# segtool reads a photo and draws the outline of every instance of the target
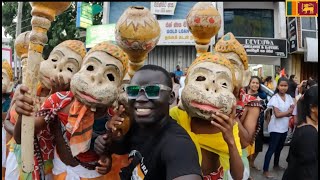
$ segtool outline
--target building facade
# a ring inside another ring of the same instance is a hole
[[[262,77],[271,76],[275,76],[275,69],[281,65],[281,59],[287,57],[286,44],[286,29],[285,6],[285,2],[252,2],[248,3],[242,2],[212,2],[219,12],[222,18],[222,23],[221,28],[216,37],[212,39],[212,46],[210,50],[213,48],[215,41],[222,37],[226,32],[231,32],[244,43],[251,42],[255,43],[255,49],[250,48],[254,53],[248,53],[249,59],[250,69],[254,75],[258,75]],[[189,66],[196,57],[196,52],[194,44],[188,34],[191,34],[186,27],[184,22],[188,13],[196,2],[176,2],[176,6],[173,15],[155,15],[161,27],[162,33],[159,43],[149,54],[146,64],[154,64],[159,65],[165,68],[169,71],[174,71],[176,66],[179,65],[183,68]],[[130,6],[143,6],[151,9],[151,2],[108,2],[108,17],[109,23],[116,23],[119,18],[126,8]],[[273,53],[259,53],[261,45],[260,42],[266,42],[285,50],[281,55]],[[247,38],[251,38],[250,42]]]
[[[280,65],[285,68],[288,74],[292,74],[296,75],[299,81],[305,80],[310,77],[317,78],[318,76],[318,26],[317,17],[295,17],[291,18],[287,18],[287,30],[289,46],[288,50],[289,52],[288,58],[283,60]]]

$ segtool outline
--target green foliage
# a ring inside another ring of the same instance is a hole
[[[46,59],[55,46],[66,40],[80,40],[85,43],[85,37],[80,38],[79,33],[81,28],[76,28],[76,3],[72,2],[71,6],[63,13],[56,17],[55,21],[52,22],[49,31],[47,32],[48,40],[47,44],[45,45],[43,53],[43,57]],[[2,11],[2,25],[5,29],[5,35],[9,34],[13,39],[10,45],[13,50],[16,30],[16,23],[12,21],[17,17],[18,2],[3,2]],[[22,15],[21,32],[29,31],[32,29],[31,24],[31,7],[29,3],[24,2],[23,5]],[[96,25],[101,24],[102,16],[102,11],[100,13],[94,16],[93,24]],[[96,2],[94,3],[103,6],[103,2]]]

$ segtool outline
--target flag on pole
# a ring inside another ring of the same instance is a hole
[[[285,68],[283,68],[280,72],[280,77],[286,77]]]

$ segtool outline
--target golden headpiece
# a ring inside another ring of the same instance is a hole
[[[30,31],[25,31],[27,32],[24,32],[18,35],[16,39],[14,44],[17,56],[21,59],[23,59],[27,57],[28,55],[28,49],[30,40],[29,35],[30,35]]]
[[[203,53],[193,61],[188,70],[188,73],[192,70],[194,66],[200,63],[205,62],[210,62],[222,65],[226,67],[231,71],[232,75],[232,79],[233,85],[236,82],[235,75],[234,67],[233,64],[222,55],[218,53],[215,53],[213,54],[209,52],[205,53]]]
[[[226,34],[216,43],[215,47],[215,51],[218,52],[224,53],[233,52],[237,54],[241,59],[243,63],[245,71],[246,70],[248,69],[248,63],[247,54],[243,46],[235,39],[234,35],[230,32]]]
[[[90,50],[88,53],[89,54],[95,51],[103,51],[119,60],[122,64],[124,69],[124,71],[122,75],[122,80],[127,72],[128,68],[128,60],[129,62],[128,56],[119,46],[115,44],[110,41],[105,41],[96,45],[92,48]]]
[[[2,69],[5,69],[7,73],[10,80],[11,81],[13,81],[13,72],[11,67],[9,63],[5,60],[5,61],[2,62]]]
[[[86,53],[86,51],[85,46],[83,42],[78,40],[67,40],[65,41],[64,41],[58,45],[58,46],[62,45],[67,47],[69,48],[78,54],[83,58],[85,57]]]

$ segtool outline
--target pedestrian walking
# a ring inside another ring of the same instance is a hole
[[[318,86],[314,86],[308,89],[304,95],[298,102],[297,109],[298,107],[298,121],[296,129],[291,142],[288,156],[287,160],[288,166],[284,173],[282,180],[300,179],[317,180],[318,178]]]
[[[283,169],[279,165],[279,158],[285,142],[288,130],[289,123],[289,119],[292,114],[294,107],[294,101],[291,96],[287,94],[288,86],[288,79],[284,77],[280,77],[278,81],[275,93],[268,103],[267,106],[273,109],[271,119],[268,126],[268,130],[270,134],[270,138],[269,147],[266,153],[263,168],[263,175],[268,178],[273,178],[269,172],[269,164],[272,156],[274,153],[274,169]]]

